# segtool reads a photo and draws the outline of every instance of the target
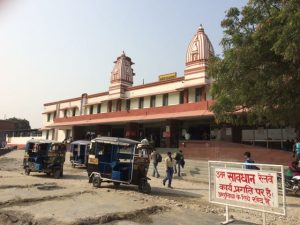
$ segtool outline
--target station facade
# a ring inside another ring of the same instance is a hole
[[[61,141],[71,138],[74,140],[87,139],[101,135],[124,137],[139,140],[145,137],[157,147],[179,147],[182,140],[193,140],[197,141],[213,139],[236,142],[241,142],[244,137],[254,138],[250,135],[256,133],[255,129],[245,130],[239,127],[217,126],[214,122],[214,114],[208,109],[214,101],[208,92],[212,81],[207,75],[208,58],[214,55],[214,49],[202,26],[200,26],[187,47],[184,75],[178,77],[176,73],[161,75],[159,81],[135,86],[133,82],[134,72],[132,59],[123,52],[114,63],[109,87],[107,91],[94,94],[85,93],[78,97],[44,104],[42,134],[43,138]],[[277,135],[281,135],[281,146],[282,144],[282,134],[287,130],[278,129],[272,132]]]

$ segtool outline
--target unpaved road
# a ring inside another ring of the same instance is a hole
[[[224,208],[208,204],[208,188],[207,184],[195,182],[189,182],[175,178],[173,183],[174,189],[167,189],[162,184],[162,179],[153,178],[150,182],[152,187],[152,195],[140,194],[135,186],[127,186],[121,185],[117,190],[110,184],[102,184],[101,188],[97,189],[87,182],[87,175],[85,169],[71,167],[70,163],[66,160],[63,179],[54,179],[43,174],[35,173],[25,176],[22,167],[23,151],[17,150],[0,157],[0,225],[35,225],[52,225],[56,224],[71,225],[114,224],[168,224],[205,225],[220,224],[223,219]],[[268,215],[267,220],[269,224],[299,224],[300,218],[300,198],[287,197],[289,218],[285,218],[276,216]],[[234,224],[261,224],[261,218],[259,213],[236,210],[229,211],[237,220]]]

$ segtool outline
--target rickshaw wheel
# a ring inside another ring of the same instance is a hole
[[[119,187],[121,183],[119,182],[113,182],[114,187],[117,188]]]
[[[29,168],[30,167],[26,167],[25,169],[25,173],[26,175],[30,175],[30,171],[31,172]]]
[[[53,173],[53,175],[55,179],[59,179],[61,176],[61,170],[60,169],[56,169]]]
[[[93,181],[92,182],[94,187],[99,188],[101,185],[101,180],[99,176],[93,176]]]
[[[143,193],[148,194],[151,192],[151,187],[149,183],[147,182],[141,182],[138,187],[139,191]]]

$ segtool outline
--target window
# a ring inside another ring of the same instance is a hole
[[[55,133],[54,129],[50,130],[53,132],[51,132],[52,136],[52,140],[56,139],[55,138]]]
[[[48,113],[47,116],[47,122],[49,122],[51,118],[51,113]]]
[[[90,115],[93,114],[93,106],[92,104],[89,108],[89,113]]]
[[[98,114],[101,113],[101,104],[98,104],[97,107],[97,112]]]
[[[163,106],[168,106],[168,94],[164,94],[163,97]]]
[[[68,111],[66,108],[64,111],[64,116],[66,119]]]
[[[179,96],[179,103],[182,104],[184,103],[184,91],[180,91]]]
[[[140,98],[139,99],[139,109],[143,109],[144,107],[144,98],[142,97]]]
[[[111,112],[112,110],[112,101],[109,101],[107,107],[107,112]]]
[[[192,56],[192,61],[196,61],[198,58],[198,57],[197,53],[193,53]]]
[[[76,108],[73,108],[72,111],[72,116],[76,116]]]
[[[49,137],[49,130],[46,130],[46,138],[48,141]]]
[[[150,102],[150,106],[151,108],[156,106],[156,96],[151,96]]]
[[[122,102],[119,98],[116,102],[116,111],[121,111],[122,106]]]
[[[196,88],[195,91],[195,102],[200,102],[201,100],[202,88]]]
[[[126,101],[126,110],[130,110],[131,100],[129,99],[127,100]]]

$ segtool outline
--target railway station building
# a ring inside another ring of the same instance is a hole
[[[284,148],[284,140],[293,138],[295,134],[294,129],[285,127],[279,128],[255,127],[256,128],[237,127],[226,125],[216,125],[213,112],[208,109],[214,101],[210,95],[209,89],[213,81],[207,74],[208,62],[209,57],[214,55],[214,48],[204,29],[200,25],[187,47],[184,73],[179,76],[175,73],[161,75],[157,81],[140,85],[134,85],[134,61],[123,52],[114,62],[110,78],[110,84],[107,90],[94,94],[83,93],[72,99],[64,99],[53,102],[45,103],[42,115],[43,119],[42,132],[43,138],[61,141],[71,138],[74,140],[85,139],[98,136],[113,136],[130,138],[139,140],[145,137],[157,147],[163,147],[174,148],[204,144],[214,140],[232,143],[245,143],[258,145],[269,148]]]

